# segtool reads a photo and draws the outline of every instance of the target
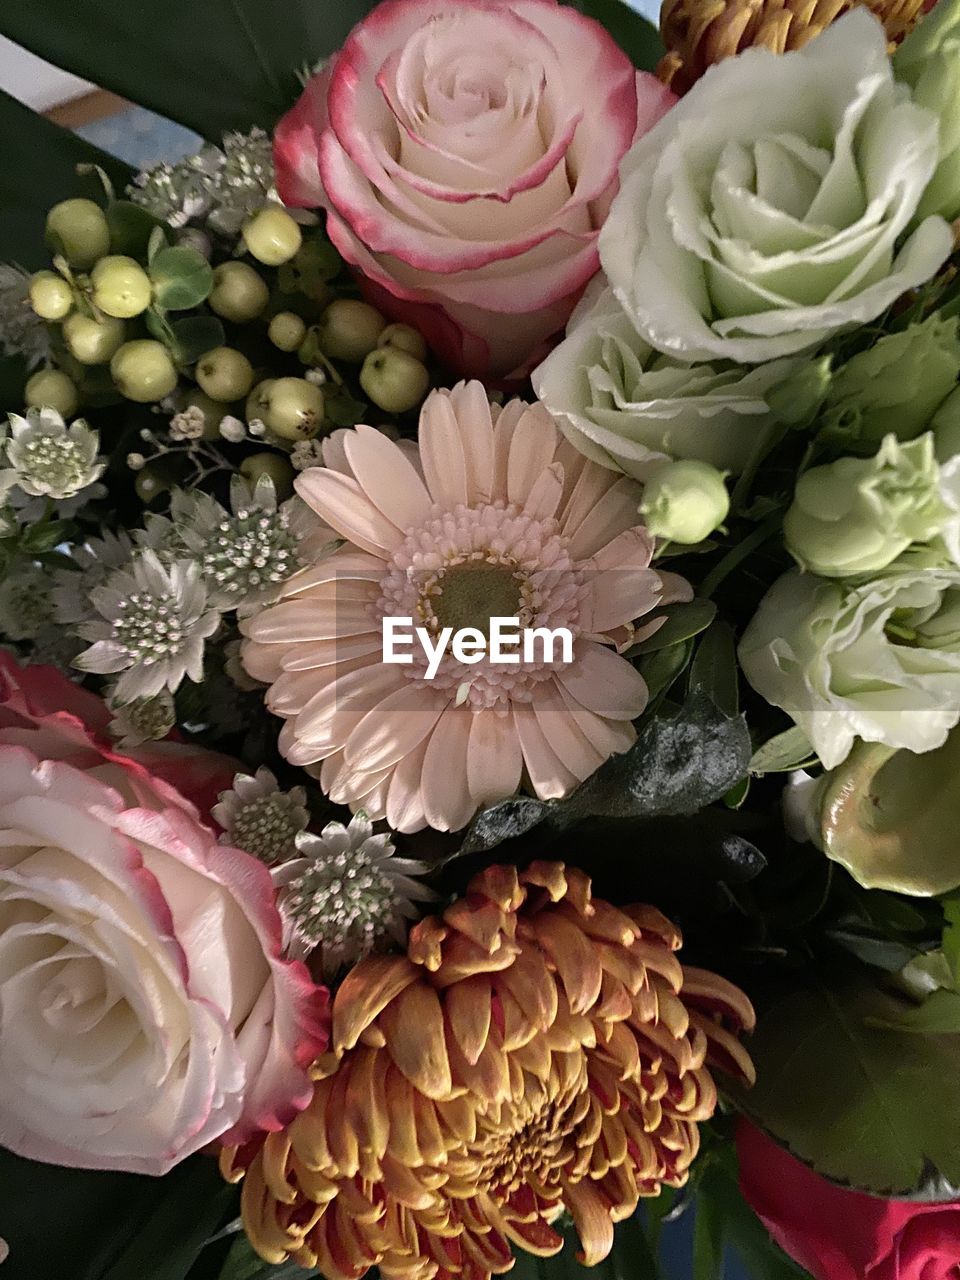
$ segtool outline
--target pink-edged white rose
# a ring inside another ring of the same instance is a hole
[[[482,377],[504,377],[530,369],[565,323],[583,287],[598,269],[597,235],[617,187],[619,162],[635,138],[650,129],[676,99],[654,77],[636,70],[600,24],[553,0],[386,0],[355,28],[341,51],[309,82],[297,106],[279,123],[274,142],[278,189],[286,204],[327,209],[329,235],[346,260],[363,275],[369,298],[390,315],[418,326],[438,355],[459,372]]]
[[[174,743],[150,747],[132,757],[117,755],[101,735],[107,718],[103,704],[49,668],[22,668],[0,653],[0,1144],[25,1157],[64,1165],[159,1174],[215,1139],[238,1143],[288,1123],[313,1095],[308,1066],[327,1044],[328,994],[312,982],[304,965],[284,959],[273,887],[267,869],[245,852],[220,845],[190,799],[230,782],[223,758]]]

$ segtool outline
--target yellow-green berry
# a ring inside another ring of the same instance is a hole
[[[147,274],[134,258],[122,255],[109,255],[99,260],[92,270],[91,277],[93,303],[101,312],[113,317],[127,319],[140,315],[150,304],[152,296],[152,284]]]
[[[248,456],[240,465],[240,473],[254,485],[263,475],[269,477],[273,482],[279,500],[284,500],[293,493],[293,468],[285,456],[276,452],[264,451]]]
[[[265,421],[269,405],[270,391],[277,379],[264,379],[256,385],[246,398],[245,409],[245,419],[248,424],[256,420]]]
[[[161,494],[170,488],[169,484],[148,467],[137,471],[134,483],[135,493],[146,506],[153,501]]]
[[[302,244],[302,233],[299,226],[289,213],[278,206],[266,206],[247,221],[242,230],[242,238],[247,249],[254,258],[268,266],[277,267],[287,262],[295,256]]]
[[[411,410],[422,402],[429,387],[429,373],[421,361],[404,351],[391,346],[378,348],[369,354],[365,360],[360,375],[360,385],[371,401],[386,412],[398,414]]]
[[[253,385],[254,371],[247,357],[234,348],[220,346],[206,353],[197,363],[195,373],[196,380],[202,390],[215,401],[227,403],[245,398]]]
[[[74,300],[73,292],[68,283],[63,277],[53,271],[40,271],[33,276],[30,284],[29,295],[32,308],[36,314],[45,320],[53,322],[63,320],[72,309]]]
[[[247,263],[232,261],[221,264],[213,270],[213,288],[208,300],[211,309],[224,319],[237,324],[248,323],[262,313],[269,300],[269,288],[261,276]]]
[[[25,404],[27,408],[40,407],[49,407],[55,410],[65,419],[71,418],[76,412],[79,406],[79,395],[75,383],[62,371],[52,368],[46,368],[35,373],[28,379],[25,389]]]
[[[338,299],[331,303],[325,310],[316,329],[320,347],[327,357],[353,363],[361,363],[369,353],[375,349],[380,335],[386,324],[384,317],[372,306],[362,301],[350,299]]]
[[[176,389],[178,378],[177,371],[167,349],[158,341],[145,339],[128,342],[121,346],[111,360],[110,371],[115,384],[125,398],[140,403],[150,403],[159,401]]]
[[[306,325],[302,318],[291,312],[280,312],[271,319],[268,329],[268,336],[273,345],[285,352],[292,352],[299,348],[306,334]]]
[[[112,317],[105,317],[99,320],[79,312],[72,312],[63,323],[63,337],[68,349],[75,359],[84,365],[104,364],[110,360],[121,346],[125,335],[125,326],[122,320]]]
[[[97,260],[109,252],[110,244],[110,231],[103,211],[96,203],[87,199],[75,198],[60,202],[49,211],[46,221],[46,242],[53,252],[62,253],[70,265],[80,270],[89,270]]]
[[[305,379],[293,377],[286,377],[275,380],[269,390],[269,403],[264,420],[268,428],[281,438],[294,441],[312,438],[319,432],[323,422],[325,404],[323,390]]]
[[[390,346],[407,353],[422,362],[426,360],[428,353],[427,344],[421,333],[411,326],[400,323],[393,323],[386,326],[381,333],[378,339],[378,347]]]

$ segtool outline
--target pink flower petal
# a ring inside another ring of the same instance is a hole
[[[467,782],[468,752],[473,717],[470,708],[449,703],[432,729],[424,758],[421,786],[425,815],[429,824],[436,829],[446,831],[460,830],[470,819],[477,808]]]
[[[309,507],[345,538],[374,555],[383,555],[396,549],[402,539],[401,531],[371,502],[357,481],[325,468],[314,467],[300,474],[295,483],[296,491]]]
[[[474,804],[478,808],[510,796],[516,791],[520,783],[523,763],[519,740],[511,714],[498,714],[494,709],[484,709],[473,715],[467,758],[467,781]]]
[[[575,662],[559,671],[556,678],[573,698],[586,708],[611,720],[634,720],[641,714],[647,702],[648,694],[646,683],[629,662],[609,649],[592,642],[578,642],[575,646]]]

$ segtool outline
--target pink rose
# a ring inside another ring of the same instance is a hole
[[[926,1203],[882,1199],[838,1186],[824,1179],[746,1121],[740,1121],[736,1138],[742,1192],[778,1244],[817,1280],[951,1280],[956,1277],[960,1251],[960,1202]]]
[[[597,235],[618,184],[618,164],[636,136],[649,130],[676,99],[654,77],[635,69],[600,24],[552,0],[384,0],[355,31],[276,129],[275,150],[278,190],[286,204],[327,209],[329,236],[346,260],[364,275],[369,298],[390,316],[417,325],[440,358],[462,373],[488,378],[519,374],[546,355],[546,342],[562,328],[585,285],[598,269]]]
[[[124,757],[102,736],[108,716],[102,703],[48,667],[22,667],[0,652],[0,1144],[25,1157],[71,1166],[160,1174],[214,1139],[237,1143],[288,1123],[313,1095],[308,1067],[327,1044],[327,992],[313,983],[303,965],[282,958],[281,925],[269,872],[249,854],[219,845],[192,802],[228,785],[232,771],[225,759],[178,743],[158,744]]]

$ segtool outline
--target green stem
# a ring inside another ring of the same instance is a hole
[[[698,592],[699,598],[710,599],[717,588],[733,570],[780,529],[783,517],[783,511],[779,509],[765,520],[749,535],[729,551],[717,565],[706,576]]]

